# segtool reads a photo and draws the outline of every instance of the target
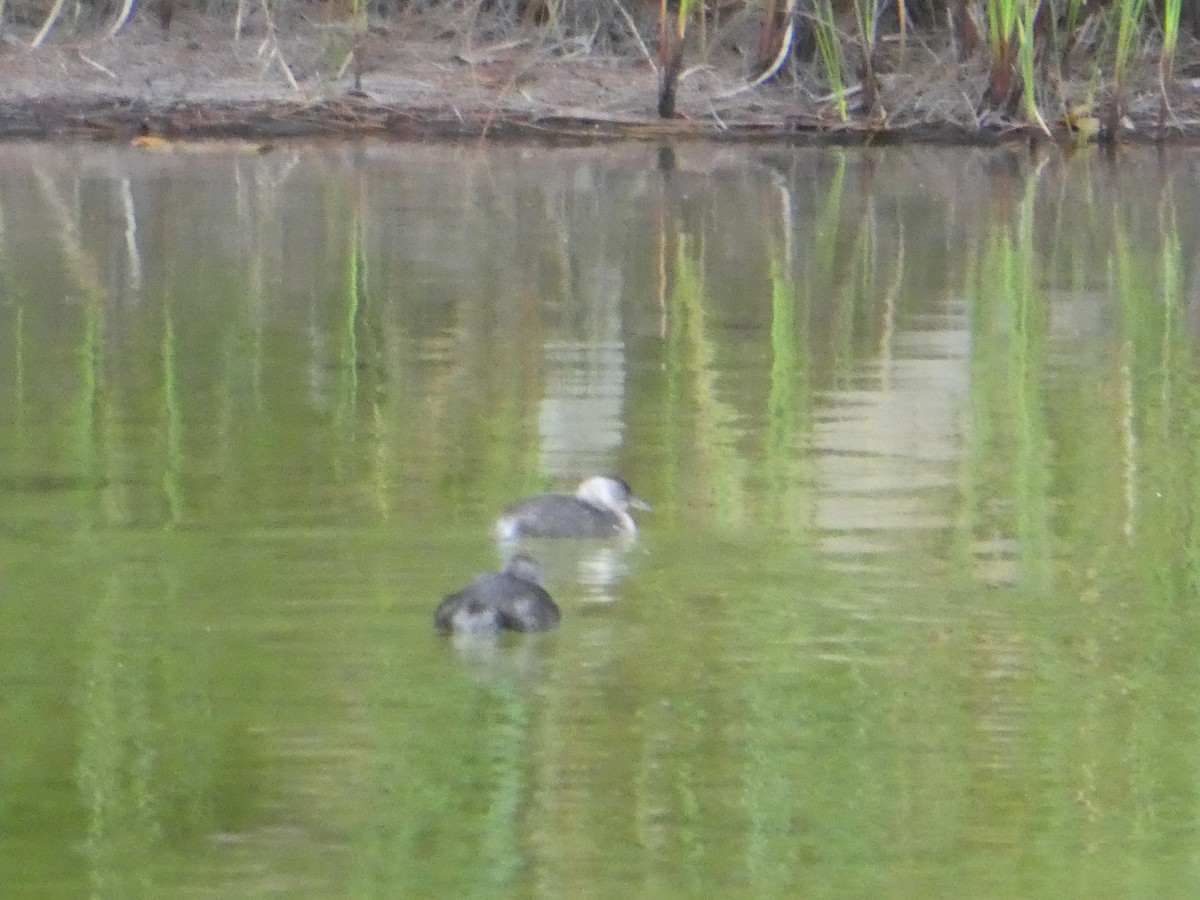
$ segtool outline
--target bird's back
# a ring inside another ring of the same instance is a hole
[[[569,537],[582,538],[611,536],[621,530],[621,518],[611,510],[601,508],[572,496],[561,494],[545,494],[512,504],[502,512],[497,524],[497,534],[501,539],[512,540],[521,537]]]
[[[477,577],[465,588],[444,598],[435,611],[434,622],[436,630],[462,632],[492,631],[503,628],[521,631],[543,630],[554,626],[560,621],[560,611],[547,592],[537,584],[505,572],[490,572]]]

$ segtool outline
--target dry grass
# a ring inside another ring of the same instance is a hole
[[[812,58],[804,27],[797,28],[796,53],[773,80],[749,89],[759,34],[754,6],[720,6],[690,31],[674,120],[655,122],[658,76],[648,48],[655,45],[655,9],[614,3],[586,7],[528,6],[531,0],[424,5],[372,9],[365,20],[344,5],[247,2],[240,37],[233,37],[234,3],[222,0],[205,13],[185,5],[174,10],[165,32],[155,7],[141,6],[114,38],[107,37],[120,10],[66,12],[37,51],[28,48],[46,13],[25,2],[7,6],[6,46],[0,49],[0,136],[89,133],[122,136],[142,130],[166,134],[271,136],[320,133],[455,134],[538,134],[580,139],[611,135],[656,138],[663,134],[860,141],[904,136],[992,142],[1028,132],[1025,121],[982,104],[990,70],[983,51],[960,61],[950,34],[937,28],[909,29],[904,45],[884,28],[875,59],[879,90],[875,110],[861,110],[861,84],[850,69],[843,94],[850,114],[843,123],[820,63]],[[1134,55],[1125,83],[1128,138],[1192,137],[1200,132],[1197,90],[1190,77],[1167,79],[1173,116],[1160,125],[1162,89],[1153,45]],[[1086,61],[1104,51],[1102,40],[1076,47],[1071,67],[1053,67],[1041,56],[1037,102],[1060,140],[1072,138],[1055,120],[1096,93]],[[1175,72],[1187,72],[1198,57],[1194,39],[1180,37]]]

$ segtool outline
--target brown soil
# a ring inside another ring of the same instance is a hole
[[[649,55],[636,48],[624,56],[599,55],[572,41],[553,43],[533,31],[528,38],[488,41],[421,34],[420,29],[376,26],[359,38],[344,23],[294,20],[273,30],[254,20],[235,41],[232,23],[180,16],[165,34],[154,21],[135,19],[110,40],[103,25],[72,35],[60,24],[36,51],[28,48],[35,28],[9,25],[0,45],[0,138],[88,136],[101,139],[125,139],[140,134],[196,138],[233,137],[257,140],[296,136],[383,134],[398,137],[534,137],[563,141],[627,138],[702,137],[855,143],[896,139],[986,143],[1045,136],[1024,122],[976,113],[986,80],[981,59],[958,64],[951,49],[910,39],[903,61],[893,43],[881,75],[880,109],[869,116],[854,110],[857,93],[850,96],[850,119],[842,121],[833,102],[823,92],[816,65],[797,65],[772,83],[749,89],[746,60],[730,42],[702,58],[699,48],[688,47],[674,119],[657,117],[658,75]],[[1178,76],[1171,85],[1171,108],[1164,118],[1156,78],[1147,71],[1130,91],[1120,139],[1190,141],[1200,138],[1200,80]],[[1039,102],[1056,141],[1075,140],[1058,120],[1065,108],[1084,99],[1089,86],[1067,84]],[[361,90],[354,90],[355,55],[361,68]],[[1189,71],[1182,55],[1176,71]]]

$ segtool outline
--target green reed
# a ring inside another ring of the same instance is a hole
[[[1135,46],[1146,5],[1146,0],[1118,0],[1117,12],[1118,20],[1116,45],[1114,63],[1114,82],[1119,93],[1122,89],[1126,81],[1130,62],[1134,54]]]
[[[1016,24],[1018,42],[1017,59],[1021,80],[1026,119],[1035,124],[1049,136],[1050,131],[1039,110],[1036,100],[1036,90],[1034,32],[1035,23],[1040,7],[1040,0],[1024,3]]]
[[[840,119],[845,122],[848,117],[843,78],[843,63],[840,42],[834,17],[831,0],[817,0],[814,8],[813,35],[823,66],[824,72],[832,94],[835,100]]]
[[[1012,46],[1016,33],[1021,0],[992,0],[986,4],[989,48],[991,53],[993,72],[993,83],[1011,78],[1012,60]]]
[[[988,41],[991,58],[989,81],[985,96],[986,105],[993,109],[1005,110],[1015,105],[1018,99],[1022,100],[1027,120],[1048,133],[1048,129],[1036,105],[1035,38],[1035,23],[1041,8],[1041,0],[995,0],[987,4]]]
[[[1163,15],[1163,41],[1162,54],[1167,63],[1166,68],[1170,69],[1173,62],[1179,39],[1179,28],[1182,5],[1182,0],[1165,0]]]
[[[1066,37],[1063,47],[1063,64],[1066,69],[1066,59],[1074,45],[1079,30],[1085,20],[1087,0],[1068,0],[1062,22],[1062,32]]]

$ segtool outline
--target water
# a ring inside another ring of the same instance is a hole
[[[524,896],[1189,897],[1197,880],[1198,431],[1194,248],[1200,227],[1194,155],[1031,158],[1019,152],[624,146],[580,151],[370,144],[280,147],[264,156],[216,146],[156,155],[98,146],[0,146],[0,895],[7,897]],[[490,524],[507,501],[600,471],[621,472],[653,506],[635,543],[535,546],[565,618],[557,632],[469,642],[434,636],[429,618],[439,598],[500,561]]]

